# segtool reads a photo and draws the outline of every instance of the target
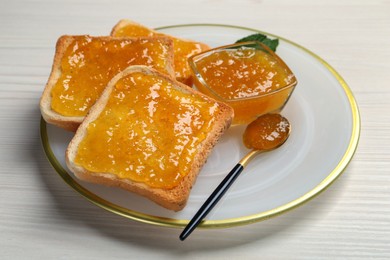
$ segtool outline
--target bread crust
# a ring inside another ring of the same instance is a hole
[[[94,183],[118,187],[138,194],[151,200],[165,208],[176,211],[182,210],[186,204],[192,187],[196,180],[197,176],[214,146],[220,137],[231,124],[233,116],[233,109],[224,103],[215,100],[173,79],[153,69],[143,66],[130,66],[112,79],[97,102],[93,106],[84,120],[78,129],[74,137],[71,141],[66,151],[66,163],[68,167],[75,175],[79,179]],[[200,145],[199,152],[195,157],[190,168],[189,172],[178,185],[173,188],[169,189],[156,188],[150,187],[143,183],[135,182],[128,179],[120,179],[115,174],[109,173],[97,173],[91,172],[80,166],[75,164],[74,161],[77,151],[78,146],[85,135],[88,125],[96,119],[103,110],[117,81],[121,78],[134,72],[141,72],[150,75],[156,75],[163,78],[168,81],[172,82],[174,86],[187,93],[195,93],[202,96],[206,99],[211,100],[219,104],[220,109],[220,113],[216,116],[217,120],[203,142]]]
[[[55,54],[50,75],[40,100],[40,108],[42,116],[46,122],[57,126],[69,131],[76,131],[83,120],[85,116],[77,117],[65,116],[56,112],[51,109],[51,99],[52,101],[51,93],[52,89],[60,77],[62,72],[61,69],[61,62],[64,57],[65,52],[69,46],[75,39],[78,36],[64,35],[57,40]],[[119,40],[124,41],[128,40],[135,41],[146,39],[148,40],[153,39],[160,39],[166,44],[169,50],[167,60],[169,61],[166,68],[165,68],[171,77],[175,76],[173,60],[173,41],[168,37],[161,36],[149,37],[123,37],[101,36],[96,37],[90,36],[88,37],[104,40]]]

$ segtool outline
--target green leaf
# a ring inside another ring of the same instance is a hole
[[[257,41],[262,42],[265,38],[266,40],[267,36],[259,33],[255,34],[253,34],[240,39],[236,41],[236,43],[245,42],[253,41]]]
[[[266,36],[266,35],[259,33],[255,33],[257,34],[253,34],[240,39],[235,42],[237,43],[244,42],[255,41],[260,42],[267,46],[272,50],[275,52],[279,43],[279,40],[277,39],[271,39]],[[258,48],[260,48],[259,46]]]
[[[269,48],[275,52],[277,47],[279,43],[279,39],[272,39],[266,38],[268,39],[265,39],[262,43],[269,47]]]

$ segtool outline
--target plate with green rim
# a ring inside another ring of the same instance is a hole
[[[175,36],[203,42],[213,47],[230,44],[247,35],[259,32],[267,35],[272,38],[279,38],[279,45],[276,52],[292,70],[298,79],[298,84],[292,96],[281,113],[290,120],[292,132],[287,142],[279,149],[256,157],[248,166],[233,186],[200,226],[204,228],[230,227],[248,224],[260,221],[279,215],[307,202],[323,191],[339,177],[352,159],[358,144],[360,132],[360,118],[358,108],[352,92],[341,76],[324,60],[309,50],[283,37],[254,29],[236,26],[213,24],[185,24],[157,28],[158,31]],[[187,206],[179,213],[167,210],[140,196],[120,189],[87,183],[79,180],[66,167],[64,154],[73,134],[48,124],[41,118],[40,132],[45,154],[55,170],[69,186],[93,203],[109,211],[130,219],[155,225],[173,227],[184,227],[222,179],[248,151],[241,142],[244,126],[235,126],[230,128],[214,148],[207,162],[202,169],[192,190]]]

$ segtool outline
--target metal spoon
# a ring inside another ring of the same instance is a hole
[[[212,209],[222,197],[253,157],[259,153],[271,151],[281,146],[288,139],[291,128],[288,120],[279,114],[267,114],[257,118],[256,120],[249,124],[245,130],[243,137],[243,141],[246,147],[252,150],[244,157],[238,163],[223,180],[206,201],[191,220],[180,235],[180,240],[185,240],[200,223]]]

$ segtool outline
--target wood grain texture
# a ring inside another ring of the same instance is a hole
[[[227,256],[233,259],[350,259],[390,259],[390,63],[390,1],[358,1],[260,0],[226,1],[204,0],[130,1],[86,0],[82,1],[15,0],[2,2],[0,12],[0,259],[132,259],[137,257],[165,259],[223,259]],[[178,241],[179,229],[161,228],[135,222],[110,213],[91,204],[66,185],[51,167],[42,150],[39,135],[39,99],[49,75],[57,38],[64,34],[81,34],[104,35],[109,33],[113,25],[121,18],[129,18],[152,27],[188,23],[214,23],[231,24],[255,28],[282,36],[308,48],[329,62],[343,77],[352,89],[359,106],[362,122],[360,144],[353,160],[342,176],[328,189],[314,200],[286,214],[263,222],[238,228],[196,231],[185,243]]]

